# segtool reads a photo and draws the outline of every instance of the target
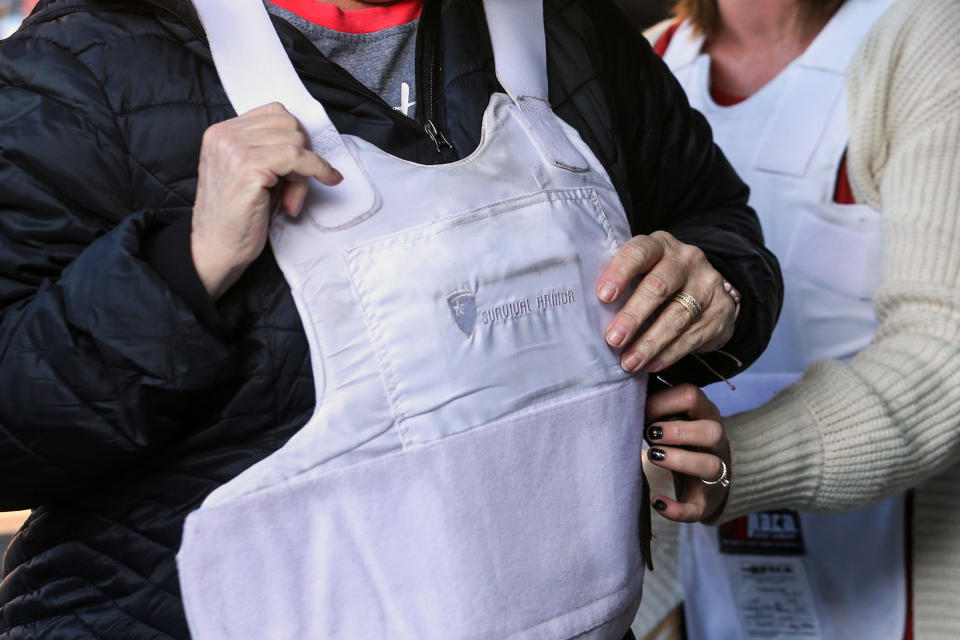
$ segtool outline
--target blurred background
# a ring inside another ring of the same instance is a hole
[[[19,25],[21,21],[33,8],[38,0],[0,0],[0,38],[6,37],[13,33]]]
[[[667,18],[674,0],[615,0],[624,10],[632,20],[639,28],[644,29],[657,23]]]
[[[2,557],[3,552],[6,548],[11,540],[14,534],[29,514],[29,512],[18,512],[0,513],[0,557]]]

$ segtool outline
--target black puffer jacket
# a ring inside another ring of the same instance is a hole
[[[0,510],[35,509],[4,559],[0,603],[0,639],[187,639],[174,560],[184,518],[209,492],[281,446],[312,414],[313,392],[307,345],[290,293],[268,249],[216,306],[206,296],[189,259],[188,233],[201,135],[209,125],[235,115],[222,90],[195,14],[185,0],[52,0],[42,3],[17,34],[0,43]],[[714,265],[745,294],[738,329],[727,349],[748,364],[758,356],[771,334],[782,294],[776,261],[763,247],[758,222],[745,204],[747,191],[712,144],[704,119],[691,111],[671,75],[612,4],[599,0],[546,0],[551,99],[560,116],[576,127],[608,169],[639,234],[662,228],[706,251]],[[496,84],[480,0],[446,0],[428,0],[421,26],[420,73],[425,73],[432,49],[443,51],[436,118],[455,148],[440,155],[420,127],[373,98],[288,24],[276,21],[282,40],[310,90],[325,103],[339,130],[361,136],[396,155],[423,163],[442,163],[468,153],[478,144],[482,113]],[[671,380],[713,381],[699,363],[683,362],[664,375]],[[729,359],[713,358],[713,367],[734,374]]]

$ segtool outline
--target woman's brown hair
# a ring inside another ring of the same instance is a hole
[[[714,34],[719,27],[719,13],[717,0],[677,0],[674,12],[679,19],[689,19],[697,30],[709,37]],[[799,0],[800,14],[799,13],[800,28],[805,30],[809,28],[819,26],[826,22],[839,8],[846,0]]]

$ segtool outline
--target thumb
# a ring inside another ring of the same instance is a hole
[[[307,196],[309,191],[309,182],[307,178],[299,176],[291,176],[285,180],[281,187],[281,192],[280,199],[282,206],[286,213],[292,217],[296,217],[301,213]]]

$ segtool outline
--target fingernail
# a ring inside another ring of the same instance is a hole
[[[615,325],[609,329],[606,335],[606,340],[611,346],[620,347],[626,338],[626,331],[618,325]]]
[[[623,369],[628,372],[636,371],[640,366],[642,359],[640,355],[635,352],[629,352],[623,359],[621,364]]]
[[[732,288],[733,288],[730,282],[725,281],[723,285],[726,292],[731,292]]]
[[[666,503],[662,500],[656,500],[653,504],[654,509],[661,512],[665,511],[667,507]]]
[[[606,282],[601,285],[598,292],[598,296],[603,302],[610,303],[615,299],[618,289],[613,283]]]
[[[334,169],[335,179],[336,183],[339,183],[343,181],[343,176],[338,170]]]
[[[651,460],[659,462],[664,461],[666,457],[666,455],[664,451],[658,448],[651,448],[648,452],[648,456]]]
[[[657,426],[651,426],[647,431],[647,436],[648,440],[660,440],[663,436],[663,431],[661,427]]]

